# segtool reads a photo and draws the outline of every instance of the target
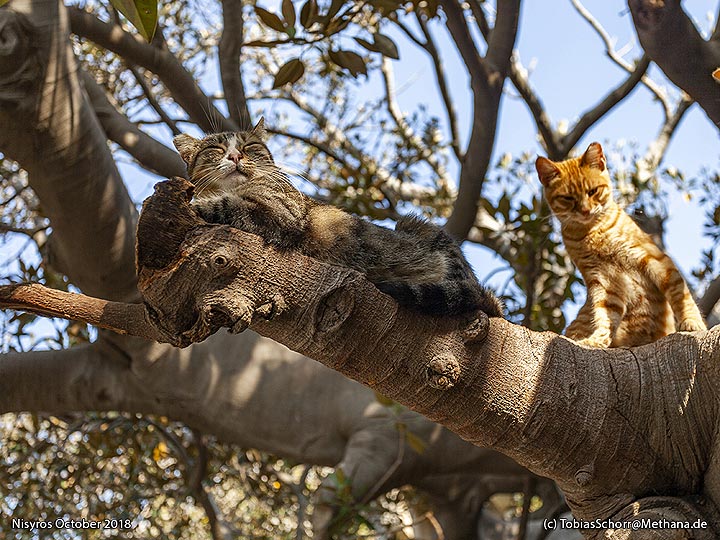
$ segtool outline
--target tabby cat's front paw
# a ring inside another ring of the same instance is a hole
[[[686,319],[681,321],[677,328],[677,331],[691,332],[700,331],[704,331],[708,329],[705,324],[702,320],[692,319]]]

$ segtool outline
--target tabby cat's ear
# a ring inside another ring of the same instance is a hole
[[[601,145],[596,142],[592,142],[583,155],[581,160],[582,164],[597,169],[602,173],[606,168],[606,160]]]
[[[547,187],[553,179],[560,175],[560,170],[552,161],[547,158],[541,156],[537,158],[535,165],[540,180],[543,186]]]
[[[264,117],[261,116],[256,125],[252,128],[252,133],[257,136],[263,140],[265,140],[267,136],[267,132],[265,126]]]
[[[189,135],[185,134],[179,134],[173,138],[173,143],[183,160],[189,165],[198,149],[200,141]]]

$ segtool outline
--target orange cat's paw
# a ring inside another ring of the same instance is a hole
[[[608,348],[611,342],[611,338],[600,338],[591,336],[577,341],[578,344],[588,347],[599,348]]]
[[[705,324],[701,319],[700,321],[693,319],[684,319],[678,326],[677,331],[691,332],[700,331],[704,331],[708,329]]]

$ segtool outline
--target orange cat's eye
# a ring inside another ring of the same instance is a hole
[[[565,202],[572,203],[573,203],[575,202],[575,198],[571,196],[559,196],[559,200],[560,199]]]
[[[588,196],[592,197],[593,196],[598,192],[599,188],[600,187],[594,187],[587,192]]]

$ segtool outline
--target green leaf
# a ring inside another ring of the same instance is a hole
[[[372,52],[380,52],[375,45],[362,38],[356,37],[354,37],[355,41],[363,47],[368,50]]]
[[[331,60],[337,65],[350,71],[353,77],[357,77],[358,74],[367,74],[367,68],[364,59],[356,53],[351,51],[341,50],[338,51],[330,50],[328,54]]]
[[[154,35],[157,24],[158,14],[156,0],[110,0],[111,5],[125,16],[128,21],[134,26],[147,41],[151,41]]]
[[[285,25],[279,16],[264,9],[260,7],[256,6],[255,11],[258,17],[264,24],[270,28],[280,32],[285,32]]]
[[[314,23],[318,22],[318,8],[316,0],[307,0],[301,9],[300,16],[300,22],[304,28],[309,29]]]
[[[293,29],[296,21],[296,13],[293,4],[292,0],[283,0],[281,10],[287,26],[288,27]]]
[[[0,7],[4,5],[10,1],[8,0],[0,0]]]
[[[298,81],[304,73],[305,69],[304,64],[297,58],[289,61],[279,68],[274,80],[273,89],[278,88],[286,84],[290,84]]]
[[[374,44],[377,48],[383,55],[393,59],[399,59],[399,53],[398,49],[396,45],[392,39],[380,33],[376,33],[374,36]]]

